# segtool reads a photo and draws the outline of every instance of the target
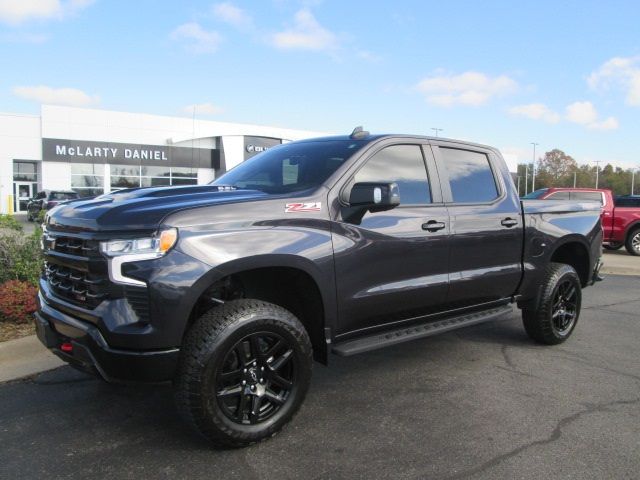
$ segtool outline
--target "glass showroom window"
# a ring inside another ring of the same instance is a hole
[[[140,187],[140,166],[122,165],[110,165],[110,181],[111,191],[113,191],[130,188],[136,188]]]
[[[197,169],[188,167],[172,167],[171,170],[171,185],[188,185],[197,184]]]
[[[166,186],[171,185],[171,170],[169,167],[155,166],[141,166],[141,186],[145,187]]]
[[[71,188],[75,191],[82,197],[86,197],[100,195],[104,192],[104,164],[71,164]]]

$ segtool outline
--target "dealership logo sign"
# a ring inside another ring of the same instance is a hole
[[[249,143],[246,147],[247,152],[252,153],[260,153],[265,151],[270,147],[266,146],[262,146],[250,144]]]
[[[112,159],[119,158],[119,148],[91,146],[75,146],[61,145],[55,144],[55,153],[57,156],[86,157],[113,158]],[[121,156],[127,159],[169,160],[165,151],[163,150],[137,148],[123,148]]]

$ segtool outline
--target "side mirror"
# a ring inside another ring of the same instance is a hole
[[[400,198],[399,189],[397,183],[387,183],[361,182],[353,185],[349,198],[349,206],[354,207],[361,207],[379,210],[385,210],[393,208],[400,204]]]

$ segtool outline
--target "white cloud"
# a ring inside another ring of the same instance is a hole
[[[295,14],[293,27],[274,34],[270,37],[270,43],[280,49],[293,49],[319,51],[329,51],[338,49],[339,43],[337,35],[322,26],[308,9],[302,9]]]
[[[199,24],[195,22],[190,22],[178,26],[171,34],[172,39],[183,42],[187,50],[195,54],[206,53],[216,52],[222,40],[222,36],[216,31],[207,31]]]
[[[605,130],[612,130],[618,128],[619,125],[617,120],[613,117],[609,117],[601,121],[598,120],[599,115],[596,109],[592,103],[588,101],[584,101],[582,102],[574,102],[566,107],[566,114],[565,116],[568,121],[582,125],[590,129]]]
[[[626,104],[634,106],[640,106],[640,56],[634,57],[615,57],[607,61],[588,77],[588,83],[591,88],[596,89],[607,89],[613,86],[621,88],[626,91]]]
[[[0,0],[0,22],[15,25],[34,20],[60,19],[66,16],[74,14],[92,4],[95,0],[69,0],[62,2],[59,0]]]
[[[614,130],[618,128],[619,124],[616,118],[613,117],[609,117],[604,120],[598,122],[594,122],[587,126],[591,129],[604,130]]]
[[[518,88],[517,82],[506,75],[491,77],[479,72],[469,71],[458,75],[446,74],[436,75],[424,78],[416,86],[417,90],[424,94],[427,102],[437,105],[447,107],[455,105],[478,106],[485,104],[494,97],[507,95],[515,92]]]
[[[582,102],[574,102],[566,107],[566,119],[571,122],[583,125],[591,124],[597,120],[598,114],[592,103],[588,101]]]
[[[42,85],[38,86],[18,86],[13,88],[13,94],[21,98],[45,104],[65,105],[68,106],[85,107],[98,104],[100,100],[98,96],[94,95],[90,95],[81,90],[73,88],[54,88],[47,86]]]
[[[225,109],[208,102],[204,102],[206,103],[194,104],[185,106],[182,110],[185,114],[193,115],[195,110],[195,115],[215,115],[223,113]]]
[[[213,5],[212,10],[214,15],[219,19],[241,30],[247,30],[253,28],[253,20],[249,14],[242,9],[229,2],[224,2]]]
[[[511,115],[522,116],[535,120],[540,120],[554,124],[559,122],[561,118],[559,114],[553,111],[543,104],[539,103],[531,103],[533,104],[520,105],[511,107],[508,111]]]

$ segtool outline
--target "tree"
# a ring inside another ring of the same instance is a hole
[[[578,168],[577,162],[570,156],[557,148],[545,153],[543,158],[539,159],[537,163],[536,186],[545,187],[553,187],[567,185],[569,181],[573,182],[573,174]]]

